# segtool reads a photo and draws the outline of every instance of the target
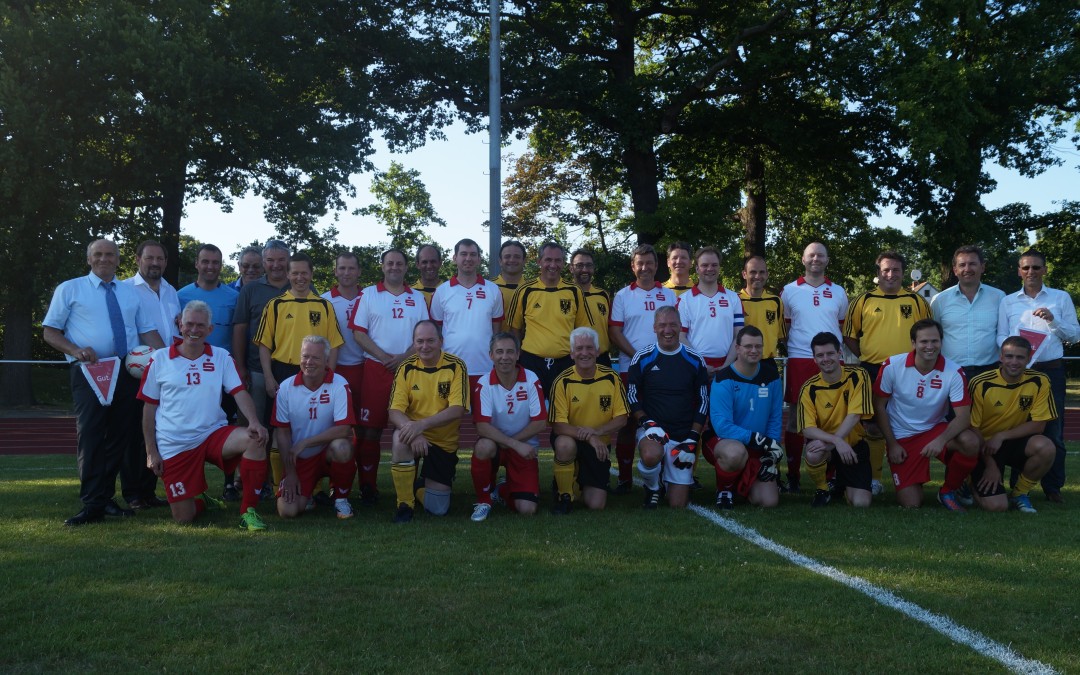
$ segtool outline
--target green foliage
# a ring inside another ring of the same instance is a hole
[[[390,239],[390,246],[414,253],[420,244],[435,243],[427,230],[434,225],[445,227],[445,221],[437,215],[431,203],[430,194],[420,177],[420,172],[414,169],[407,169],[395,160],[386,171],[376,173],[371,185],[371,194],[378,201],[355,211],[356,215],[371,215],[386,229]]]

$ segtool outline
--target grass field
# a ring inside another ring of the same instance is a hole
[[[467,460],[461,462],[450,516],[419,516],[410,526],[393,525],[388,466],[381,469],[383,503],[341,522],[326,508],[289,523],[267,515],[270,531],[252,534],[239,530],[235,511],[212,513],[196,526],[175,526],[163,509],[73,530],[61,523],[78,509],[73,456],[17,456],[0,458],[0,561],[5,587],[0,595],[0,672],[116,672],[173,671],[236,672],[527,672],[1007,672],[1006,665],[868,597],[741,538],[693,511],[642,511],[640,489],[626,497],[611,496],[607,512],[551,516],[545,494],[540,515],[527,520],[500,508],[482,525],[468,521],[472,499]],[[927,485],[927,507],[901,512],[890,494],[863,512],[837,505],[811,511],[808,494],[784,500],[774,511],[738,506],[728,520],[824,565],[864,580],[1007,648],[1047,672],[1080,672],[1080,460],[1072,443],[1065,506],[1049,505],[1036,490],[1037,515],[946,512],[932,500],[936,485]],[[702,490],[694,500],[707,508],[712,490]],[[550,454],[542,458],[542,481],[550,475]],[[210,470],[210,485],[221,486],[220,472]]]

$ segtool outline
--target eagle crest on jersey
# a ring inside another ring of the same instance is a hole
[[[1022,411],[1028,411],[1031,409],[1033,402],[1033,396],[1020,396],[1018,401],[1019,407]]]
[[[598,303],[597,306],[598,311],[599,311],[602,316],[606,316],[607,314],[607,308],[605,303]]]
[[[450,391],[451,382],[438,382],[438,395],[445,400],[449,400],[448,399]]]
[[[309,314],[309,322],[312,327],[317,327],[321,322],[321,313],[317,311],[310,311]]]
[[[912,315],[913,310],[913,306],[909,304],[904,304],[900,306],[901,315],[905,319],[910,319]]]
[[[605,395],[599,397],[600,406],[602,411],[606,412],[610,410],[612,403],[612,397]]]
[[[571,304],[570,300],[566,299],[567,300],[560,300],[560,309],[563,314],[569,314],[571,308]]]
[[[766,310],[765,315],[766,320],[769,325],[771,325],[775,323],[777,316],[776,310]]]

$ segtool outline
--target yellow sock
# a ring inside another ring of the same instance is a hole
[[[391,473],[398,504],[405,504],[411,508],[415,508],[414,485],[416,474],[416,466],[414,461],[392,463],[391,468]]]
[[[828,490],[827,473],[827,460],[815,465],[811,464],[809,461],[805,461],[808,474],[814,483],[816,488],[823,491]]]
[[[886,444],[883,437],[867,437],[866,439],[868,444],[872,470],[872,478],[882,482],[884,460],[886,455]]]
[[[1021,473],[1015,486],[1009,494],[1010,497],[1015,497],[1028,494],[1031,489],[1037,484],[1037,481],[1029,478],[1025,474]]]
[[[279,486],[284,475],[283,462],[282,462],[279,450],[275,447],[270,449],[269,456],[274,486]]]
[[[574,491],[575,462],[565,462],[555,459],[553,471],[558,491],[560,495],[566,494],[573,495]]]

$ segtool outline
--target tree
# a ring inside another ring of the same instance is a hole
[[[385,227],[390,237],[390,245],[411,254],[421,244],[434,241],[426,231],[433,225],[445,227],[445,221],[437,215],[431,203],[430,195],[417,170],[407,169],[396,161],[391,163],[387,171],[377,173],[371,183],[371,193],[377,202],[356,210],[356,215],[370,215]]]

